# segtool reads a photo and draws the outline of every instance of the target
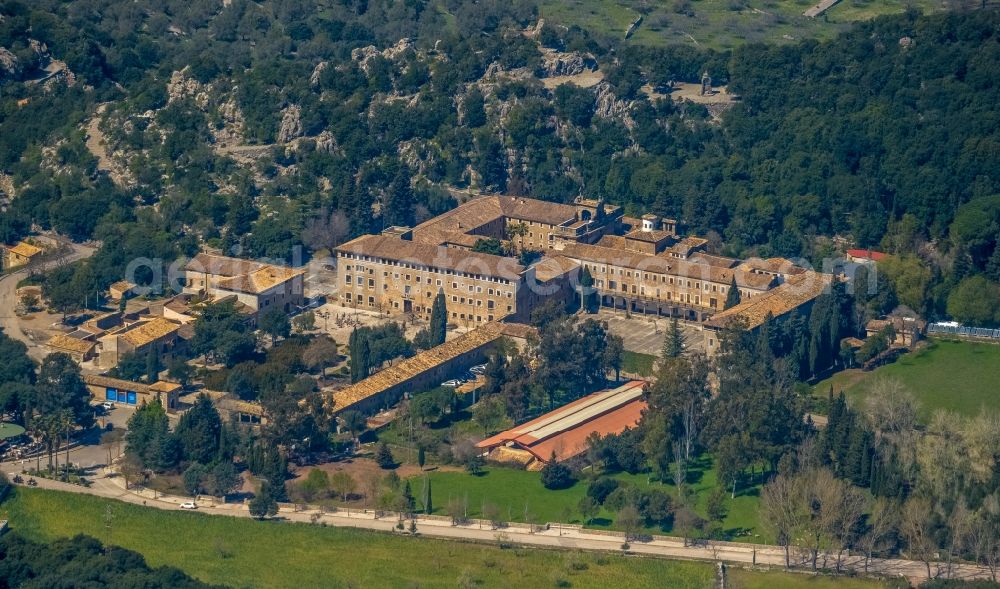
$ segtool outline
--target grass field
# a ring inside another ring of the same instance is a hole
[[[940,0],[844,0],[818,18],[807,18],[801,14],[818,0],[661,0],[657,1],[629,0],[541,0],[539,14],[548,21],[568,26],[577,25],[600,37],[621,40],[628,26],[640,16],[640,10],[646,13],[642,23],[630,39],[634,43],[653,46],[680,43],[724,50],[748,42],[785,43],[806,38],[828,38],[845,29],[851,22],[902,12],[910,5],[927,12],[941,7]]]
[[[796,573],[774,572],[765,575],[757,572],[730,568],[727,587],[731,589],[871,589],[877,587],[889,587],[888,583],[880,582],[867,579],[820,576]]]
[[[449,499],[456,498],[467,501],[469,517],[480,517],[484,501],[498,506],[503,519],[518,522],[530,521],[536,523],[561,522],[583,524],[577,506],[589,486],[586,481],[579,481],[569,489],[549,490],[542,486],[539,473],[493,466],[489,466],[482,475],[474,476],[464,472],[434,472],[428,474],[432,490],[432,504],[436,514],[445,515]],[[765,542],[768,536],[760,529],[757,513],[759,486],[755,485],[739,490],[735,499],[728,500],[729,513],[722,524],[727,537],[735,541]],[[716,472],[707,457],[692,466],[689,476],[689,492],[695,493],[697,509],[704,515],[707,498],[716,485]],[[620,473],[613,477],[643,487],[651,486],[676,494],[676,487],[649,480],[649,475]],[[603,509],[588,527],[608,529],[614,527],[614,514]],[[419,499],[422,482],[417,478],[410,482],[415,494]],[[648,533],[670,533],[670,528],[647,528]]]
[[[31,489],[18,489],[14,498],[1,505],[14,530],[39,541],[83,533],[142,553],[152,566],[173,565],[204,581],[239,587],[269,588],[344,587],[456,587],[463,578],[478,587],[553,587],[562,579],[575,587],[604,587],[621,584],[631,587],[673,587],[698,589],[711,587],[714,574],[710,564],[623,557],[619,555],[595,555],[569,551],[503,550],[495,547],[343,529],[157,510],[89,496]],[[108,507],[113,515],[110,534],[105,526]]]
[[[921,405],[921,415],[926,418],[934,409],[943,408],[974,416],[983,406],[996,407],[998,402],[997,385],[1000,380],[1000,345],[942,340],[932,340],[927,348],[903,356],[896,362],[866,373],[859,370],[843,371],[813,387],[815,395],[827,395],[832,383],[835,392],[843,391],[856,405],[862,401],[873,383],[882,378],[896,379],[912,392]]]
[[[622,362],[622,372],[635,373],[645,376],[651,376],[653,372],[653,366],[658,357],[651,355],[628,351],[624,351]]]
[[[81,533],[140,552],[152,566],[172,565],[204,581],[236,587],[268,588],[361,587],[393,588],[400,587],[550,587],[601,588],[611,586],[637,588],[708,589],[715,586],[713,564],[566,551],[517,549],[503,550],[495,547],[343,529],[158,510],[85,495],[20,488],[0,506],[0,511],[15,531],[40,542]],[[886,586],[878,581],[815,578],[805,575],[744,571],[730,568],[731,587],[747,589],[810,587],[818,589],[875,589]],[[111,530],[105,524],[111,513]]]

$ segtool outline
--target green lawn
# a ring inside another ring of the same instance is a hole
[[[942,408],[973,416],[984,406],[995,407],[1000,399],[997,384],[1000,380],[1000,345],[933,339],[927,348],[903,356],[896,362],[866,373],[859,370],[843,371],[813,387],[815,395],[827,395],[831,385],[836,393],[842,390],[856,404],[862,402],[873,383],[882,378],[896,379],[912,392],[921,404],[921,413],[925,418],[935,409]]]
[[[727,49],[749,42],[787,43],[806,38],[829,38],[848,27],[854,21],[870,19],[881,15],[902,13],[908,5],[928,12],[940,8],[940,2],[933,0],[844,0],[818,18],[807,18],[801,14],[819,0],[682,0],[663,2],[645,2],[641,0],[541,0],[540,15],[548,21],[564,25],[578,25],[598,37],[621,40],[627,28],[643,11],[647,13],[641,25],[630,39],[632,43],[656,46],[678,43],[718,49]]]
[[[463,579],[473,579],[476,587],[553,587],[565,579],[573,587],[672,587],[698,589],[712,587],[714,575],[712,564],[593,554],[570,551],[504,550],[490,546],[406,537],[364,531],[275,522],[256,522],[247,519],[159,510],[83,495],[33,489],[17,489],[16,495],[1,506],[13,529],[32,539],[42,541],[83,533],[142,553],[152,566],[173,565],[204,581],[238,587],[268,588],[349,587],[455,587]],[[110,533],[104,525],[109,507],[113,518]]]
[[[654,364],[657,359],[656,356],[629,351],[624,351],[622,361],[622,372],[635,373],[645,376],[652,376]]]
[[[612,586],[636,588],[707,589],[715,586],[714,565],[705,563],[542,549],[501,549],[490,546],[402,536],[356,530],[274,522],[258,522],[241,518],[159,510],[86,495],[19,488],[0,506],[2,518],[9,518],[12,529],[38,542],[81,533],[140,552],[151,566],[171,565],[207,582],[251,588],[375,587],[380,588],[413,587],[549,587],[600,588]],[[748,589],[811,587],[818,589],[876,589],[887,586],[879,581],[827,578],[776,572],[744,571],[730,567],[730,587]]]
[[[427,475],[431,483],[433,512],[445,516],[449,499],[456,498],[467,501],[469,517],[479,517],[485,501],[497,505],[504,520],[524,522],[526,508],[529,521],[537,523],[558,522],[583,524],[577,508],[580,499],[586,494],[588,483],[582,480],[565,490],[548,490],[542,486],[539,473],[489,465],[481,476],[474,476],[464,472],[432,472]],[[739,489],[735,498],[727,501],[729,512],[723,523],[723,528],[728,537],[735,541],[765,542],[769,538],[760,528],[757,513],[759,488],[758,484]],[[700,462],[693,464],[689,476],[689,492],[695,493],[697,509],[704,516],[707,498],[716,485],[716,473],[709,458],[703,458]],[[646,474],[632,475],[620,472],[613,477],[643,487],[652,486],[676,494],[674,485],[663,485]],[[614,528],[614,514],[604,509],[588,527],[601,528]],[[410,483],[419,499],[422,483],[417,477]],[[670,527],[663,529],[658,527],[646,529],[650,533],[670,533]]]
[[[765,574],[748,570],[730,568],[727,587],[731,589],[872,589],[890,587],[889,583],[868,579],[822,576],[796,573],[772,572]]]

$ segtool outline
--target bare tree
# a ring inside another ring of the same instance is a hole
[[[624,532],[625,543],[629,542],[637,537],[637,533],[641,524],[641,519],[638,511],[633,505],[625,505],[618,513],[615,519],[615,523]]]
[[[900,530],[907,543],[909,553],[911,557],[923,562],[926,567],[927,578],[931,579],[931,563],[934,558],[937,546],[933,537],[932,506],[931,502],[923,497],[912,497],[904,503],[901,516]]]
[[[302,241],[313,250],[326,249],[332,249],[341,243],[350,233],[350,224],[343,212],[336,210],[331,212],[324,211],[306,221],[302,234]]]
[[[763,526],[773,534],[778,545],[784,547],[786,568],[790,568],[790,545],[799,522],[797,480],[789,475],[780,475],[763,487],[759,508],[761,516],[760,520]]]
[[[968,544],[977,561],[988,569],[994,582],[998,581],[998,568],[1000,568],[1000,497],[996,493],[985,499],[982,506],[973,516],[969,530]]]
[[[886,540],[898,526],[899,520],[899,505],[895,502],[883,497],[879,497],[872,501],[869,507],[869,514],[867,520],[867,529],[860,542],[865,554],[864,569],[867,574],[873,553],[884,549]]]
[[[875,439],[875,449],[883,463],[893,459],[905,473],[911,471],[916,462],[915,452],[918,436],[916,429],[919,405],[913,395],[897,380],[885,378],[874,382],[865,401],[864,412]]]

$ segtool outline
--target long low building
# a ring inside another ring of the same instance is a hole
[[[335,391],[328,397],[333,414],[338,414],[349,409],[371,414],[399,402],[406,394],[427,390],[485,360],[492,347],[502,338],[525,339],[534,329],[527,325],[492,322],[479,327],[431,349],[399,362],[349,387]]]
[[[557,461],[565,461],[584,453],[587,448],[587,438],[595,433],[602,436],[619,433],[638,424],[647,405],[643,398],[644,381],[631,381],[619,387],[598,392],[584,397],[528,422],[479,442],[477,447],[490,452],[501,460],[514,456],[518,452],[530,454],[531,460],[518,460],[529,468],[533,465],[548,462],[554,454]]]
[[[747,330],[756,330],[770,318],[781,321],[793,311],[808,316],[816,299],[824,293],[829,291],[833,279],[833,275],[810,271],[788,276],[784,283],[773,289],[714,315],[704,323],[706,351],[711,356],[718,350],[720,343],[718,333],[735,322],[740,322]]]
[[[144,402],[148,403],[159,397],[163,406],[167,411],[172,412],[177,409],[179,395],[183,388],[180,384],[163,381],[158,381],[151,384],[140,383],[101,375],[83,374],[84,382],[94,399],[100,401],[110,401],[129,406],[137,406]]]

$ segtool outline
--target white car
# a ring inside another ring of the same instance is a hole
[[[454,388],[460,386],[462,383],[462,381],[455,379],[451,379],[453,380],[449,380],[442,382],[440,386]]]
[[[112,402],[108,401],[101,403],[101,407],[105,410],[109,411],[114,409],[116,405]]]
[[[185,502],[180,504],[180,508],[182,509],[189,510],[193,510],[197,509],[197,505],[193,502]]]

